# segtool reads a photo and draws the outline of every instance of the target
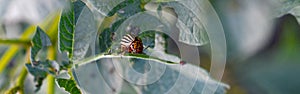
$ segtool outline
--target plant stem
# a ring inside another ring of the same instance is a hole
[[[20,94],[24,94],[24,82],[26,79],[26,77],[28,73],[25,67],[23,67],[19,77],[18,77],[17,81],[16,86],[20,87],[19,92]]]
[[[26,68],[24,67],[23,67],[19,77],[18,76],[17,84],[16,85],[21,86],[25,85],[24,84],[25,79],[28,73]]]
[[[20,45],[27,46],[31,46],[30,40],[14,39],[0,39],[0,44],[3,45],[1,44],[14,45]]]
[[[119,59],[124,58],[132,58],[143,59],[152,61],[161,62],[165,62],[169,64],[179,64],[180,61],[176,62],[165,60],[159,58],[153,57],[147,55],[141,54],[133,54],[117,55],[105,55],[102,54],[98,55],[94,57],[88,58],[82,61],[77,62],[76,64],[81,65],[89,63],[103,58],[121,58]]]
[[[4,53],[0,59],[0,73],[5,69],[7,65],[15,55],[18,51],[20,48],[20,47],[16,45],[11,45],[13,46],[9,46],[11,47]],[[22,40],[23,39],[28,39],[33,33],[35,29],[35,26],[31,26],[27,28],[27,29],[22,35],[20,39]]]
[[[5,69],[7,65],[12,59],[18,51],[19,49],[19,47],[17,46],[11,46],[3,55],[0,60],[0,73]]]
[[[73,74],[72,73],[72,69],[70,67],[68,70],[68,74],[70,75],[70,79],[74,80]]]
[[[47,94],[54,94],[55,92],[55,79],[52,75],[48,75],[47,77],[48,87],[47,85],[48,90],[47,88]]]
[[[48,87],[47,92],[49,94],[54,94],[55,92],[55,79],[52,75],[48,75],[47,80],[48,84],[47,89]],[[56,58],[56,53],[55,46],[50,46],[48,50],[48,59],[51,60],[55,60]]]
[[[46,33],[49,35],[53,45],[49,47],[48,52],[48,59],[51,60],[56,60],[56,50],[55,46],[56,48],[56,42],[55,44],[57,37],[57,29],[60,16],[60,13],[58,12],[54,14],[54,17],[50,17],[52,18],[48,19],[48,23],[47,26],[50,26],[45,29],[49,32]],[[53,75],[48,75],[47,78],[47,84],[48,82],[47,86],[48,84],[47,89],[48,87],[47,92],[49,94],[54,94],[55,92],[55,77],[51,76]]]

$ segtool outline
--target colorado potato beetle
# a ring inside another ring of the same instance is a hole
[[[130,34],[128,34],[124,36],[121,40],[121,50],[129,53],[143,53],[143,49],[144,49],[142,41],[138,36],[134,36]]]
[[[127,34],[124,36],[123,37],[121,40],[120,45],[121,43],[121,50],[122,52],[135,53],[143,53],[143,48],[144,50],[142,39],[138,37],[138,33],[140,32],[140,28],[137,26],[133,26],[129,25],[126,29],[125,31],[129,34]]]

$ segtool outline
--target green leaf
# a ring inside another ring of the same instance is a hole
[[[125,0],[123,1],[121,0],[119,0],[123,2],[121,2],[117,5],[114,7],[113,8],[113,9],[109,11],[107,16],[111,16],[115,14],[116,13],[118,13],[118,11],[133,4],[137,1],[131,0]]]
[[[175,1],[177,0],[152,0],[155,2],[166,2]]]
[[[119,27],[126,19],[121,19],[116,21],[110,26],[112,27],[108,28],[107,28],[103,30],[100,34],[98,38],[99,38],[98,43],[100,43],[96,45],[100,47],[96,47],[99,48],[99,52],[95,53],[98,54],[104,53],[108,52],[111,47],[115,33],[115,32]]]
[[[41,49],[51,45],[51,42],[47,34],[38,26],[36,29],[36,32],[32,40],[32,44],[33,46],[31,48],[31,57],[30,55],[31,59],[31,62],[37,61],[36,58],[37,55]]]
[[[299,2],[298,6],[295,7],[290,10],[289,13],[295,16],[299,24],[300,22],[300,4]]]
[[[116,67],[118,66],[121,67],[118,65],[114,65],[112,59],[100,59],[96,61],[95,62],[83,65],[76,68],[72,70],[74,77],[76,80],[80,88],[87,92],[88,93],[92,94],[96,94],[100,92],[104,94],[118,94],[120,91],[122,87],[123,80],[119,76],[119,74],[122,74],[122,71],[116,71]],[[102,63],[102,62],[106,62],[107,63]]]
[[[71,94],[81,94],[81,92],[79,88],[77,86],[74,80],[67,79],[63,79],[60,78],[56,79],[56,81],[60,88],[64,88],[65,90],[66,91],[70,93]]]
[[[179,41],[190,45],[199,46],[203,45],[207,43],[208,43],[208,36],[206,32],[210,32],[205,28],[208,28],[204,25],[208,23],[205,17],[210,15],[207,15],[200,9],[204,7],[200,6],[199,5],[199,4],[202,5],[199,0],[180,0],[182,1],[166,2],[160,4],[165,7],[170,7],[174,9],[177,15],[178,19],[176,26],[179,28],[180,32],[179,37]]]
[[[141,6],[142,3],[147,3],[145,2],[141,2],[141,0],[112,0],[114,1],[108,0],[88,0],[89,2],[87,3],[91,3],[92,7],[94,8],[103,15],[106,16],[111,16],[117,13],[121,16],[126,18],[131,16],[137,13],[142,11],[143,10]]]
[[[125,3],[129,3],[133,0],[129,1],[131,0],[112,0],[114,1],[110,0],[88,0],[87,4],[88,3],[90,3],[90,5],[100,13],[105,16],[111,16],[115,14],[118,10],[126,6],[127,4]]]
[[[297,19],[299,24],[300,22],[300,11],[299,13],[300,7],[300,1],[298,0],[273,0],[272,2],[276,4],[278,6],[275,6],[274,11],[275,9],[275,13],[274,13],[276,17],[280,17],[286,14],[291,14],[295,16]]]
[[[47,72],[52,74],[56,74],[57,73],[53,70],[49,70],[51,67],[52,69],[51,61],[46,60],[46,57],[43,57],[42,56],[42,54],[37,54],[39,53],[43,53],[46,51],[41,51],[42,49],[46,49],[46,47],[51,45],[51,42],[47,34],[39,27],[37,27],[36,32],[32,40],[32,44],[30,57],[31,61],[31,64],[26,64],[27,69],[34,77],[34,81],[37,82],[36,87],[36,91],[35,89],[36,93],[40,88],[42,84],[43,79],[45,79],[47,75]],[[37,58],[36,59],[37,55],[40,55],[37,57],[42,57],[42,58]]]
[[[117,12],[119,15],[120,16],[123,18],[127,18],[132,16],[133,15],[143,11],[142,6],[141,8],[142,2],[139,0],[127,0],[127,2],[125,1],[126,3],[123,5],[127,5],[126,6],[118,10],[118,12]],[[130,3],[127,3],[128,1]],[[115,9],[114,7],[113,11]],[[124,3],[120,3],[122,4]]]
[[[91,11],[82,1],[78,0],[78,1],[72,3],[70,8],[65,8],[62,13],[59,25],[59,48],[61,52],[62,52],[66,51],[68,53],[68,57],[73,61],[76,61],[82,59],[86,54],[92,42],[95,41],[96,37],[96,32],[97,32],[96,28],[96,24],[94,18],[94,17]]]
[[[21,87],[19,86],[15,87],[14,87],[5,92],[5,94],[17,94],[20,89],[21,91]]]
[[[273,33],[279,33],[280,36],[273,37],[273,38],[277,38],[275,39],[279,41],[275,41],[279,44],[274,46],[278,46],[276,50],[274,50],[274,54],[272,55],[276,55],[275,59],[274,60],[278,59],[279,61],[283,61],[280,59],[285,58],[295,58],[295,59],[299,56],[300,50],[300,37],[299,39],[300,33],[299,22],[296,21],[297,17],[295,17],[291,15],[286,15],[277,20],[282,23],[278,23],[276,27],[275,25],[277,31]]]
[[[98,53],[103,53],[108,51],[111,46],[112,42],[112,33],[109,28],[107,28],[103,30],[99,37],[99,46],[98,44],[99,48],[98,46],[100,52]]]
[[[30,64],[26,64],[27,69],[29,72],[30,73],[34,76],[34,80],[36,83],[35,87],[36,86],[35,92],[39,91],[40,87],[41,89],[42,82],[46,77],[47,76],[47,72],[41,69],[35,67]]]
[[[149,31],[145,31],[139,34],[138,37],[142,39],[143,45],[147,47],[153,48],[155,44],[155,33],[158,31],[150,30]]]
[[[55,61],[51,61],[48,60],[44,61],[35,61],[31,64],[25,64],[26,67],[30,74],[32,74],[34,77],[34,81],[37,82],[36,87],[35,93],[36,92],[41,88],[41,86],[43,81],[47,76],[49,74],[56,76],[58,74],[59,68],[59,66]]]
[[[118,21],[114,22],[110,28],[111,30],[111,32],[116,32],[119,27],[126,19],[124,18],[125,19],[116,20]]]
[[[271,2],[277,5],[275,6],[274,11],[275,9],[275,16],[282,16],[286,14],[288,14],[289,11],[296,7],[300,5],[300,1],[298,0],[272,0]]]
[[[132,68],[128,66],[127,74],[125,74],[125,79],[129,80],[130,83],[135,87],[137,91],[144,93],[177,93],[181,94],[186,93],[192,93],[199,94],[205,92],[211,92],[211,90],[206,91],[202,89],[206,86],[208,87],[215,86],[219,86],[219,87],[214,94],[226,94],[226,89],[230,88],[226,85],[218,82],[210,78],[207,72],[204,70],[196,66],[190,64],[180,65],[179,64],[175,65],[168,65],[161,63],[144,60],[140,59],[139,62],[134,62],[132,66]],[[144,87],[140,87],[139,84],[143,84],[143,83],[147,83],[149,84],[142,86]],[[144,73],[142,76],[135,73],[135,71],[136,71],[140,73]],[[151,70],[147,70],[147,68],[151,67]],[[142,80],[147,82],[139,83],[142,81],[140,80]]]
[[[107,57],[96,60],[98,62],[92,62],[80,65],[72,71],[76,76],[76,82],[80,83],[80,87],[89,93],[93,93],[101,91],[95,87],[109,88],[102,91],[103,92],[108,92],[112,93],[111,91],[115,91],[114,93],[118,93],[123,91],[119,91],[121,87],[113,83],[119,83],[119,79],[121,78],[130,84],[128,88],[134,87],[135,92],[142,93],[153,93],[157,94],[170,92],[177,93],[196,93],[198,94],[204,92],[211,92],[211,90],[201,90],[205,87],[219,86],[215,93],[218,94],[224,94],[229,87],[229,86],[221,83],[210,78],[207,72],[201,68],[193,65],[187,64],[183,65],[177,64],[168,64],[164,62],[145,59],[138,58],[140,59],[127,58],[121,56],[117,57],[113,57],[111,58]],[[119,74],[116,76],[111,76],[116,73]],[[137,72],[141,73],[143,74],[137,74]]]

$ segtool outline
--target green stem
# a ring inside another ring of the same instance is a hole
[[[68,74],[70,75],[70,79],[73,80],[74,80],[74,77],[72,73],[72,69],[70,67],[68,70]]]
[[[47,93],[50,94],[54,94],[55,92],[55,79],[52,75],[48,75],[47,78],[48,85],[47,88],[48,86]]]
[[[52,75],[48,75],[47,78],[48,85],[47,88],[48,86],[47,93],[50,94],[54,94],[55,92],[55,79]],[[55,46],[50,46],[48,50],[49,54],[48,52],[48,59],[51,60],[55,60],[56,58],[56,53]]]
[[[82,61],[80,61],[77,63],[75,64],[81,65],[89,63],[103,58],[132,58],[143,59],[152,61],[161,62],[165,62],[169,64],[179,64],[179,62],[174,62],[166,60],[160,59],[161,58],[152,57],[147,55],[141,54],[133,54],[117,55],[105,55],[101,54],[99,55],[98,55],[94,57],[88,58]]]
[[[15,85],[19,86],[23,86],[24,84],[25,79],[28,73],[26,68],[24,67],[23,67],[19,77],[18,76],[17,84]]]
[[[12,88],[6,92],[6,94],[17,93],[18,91],[18,94],[24,94],[24,82],[26,77],[28,73],[25,67],[23,67],[19,77],[17,79],[16,85]]]
[[[30,40],[14,39],[0,39],[0,44],[14,45],[19,45],[30,46],[31,45]]]

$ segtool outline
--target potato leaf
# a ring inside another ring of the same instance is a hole
[[[36,61],[36,57],[39,52],[41,49],[51,45],[51,42],[47,34],[39,27],[37,27],[36,30],[36,32],[32,40],[31,54],[30,58],[31,56],[31,62],[32,62]]]
[[[280,17],[287,14],[291,14],[295,16],[297,19],[298,23],[300,23],[300,11],[299,13],[300,7],[300,1],[298,0],[273,0],[270,2],[274,3],[275,7],[274,8],[275,12],[274,10],[275,17]]]
[[[82,1],[78,0],[78,1],[72,3],[70,8],[65,8],[62,13],[59,25],[59,40],[58,38],[59,48],[61,52],[67,51],[66,52],[68,53],[68,57],[73,61],[75,61],[79,60],[83,58],[87,52],[90,45],[95,39],[97,30],[96,29],[96,25],[93,14],[92,13],[89,9]]]
[[[36,83],[35,87],[36,86],[35,92],[39,91],[40,87],[41,89],[42,82],[46,77],[47,76],[47,72],[41,69],[35,67],[30,64],[26,64],[27,69],[29,72],[30,73],[34,76],[34,80]]]
[[[111,16],[117,13],[118,14],[122,17],[127,18],[139,12],[143,11],[143,9],[141,5],[143,3],[147,3],[142,1],[144,0],[112,0],[114,1],[108,0],[88,0],[88,3],[90,3],[94,9],[95,9],[100,13],[105,16]]]
[[[99,36],[99,43],[98,47],[99,45],[98,49],[99,47],[99,52],[97,53],[104,53],[108,51],[112,43],[112,33],[109,28],[107,28],[103,30]]]
[[[69,79],[65,79],[59,78],[57,79],[56,80],[56,81],[59,86],[60,87],[65,89],[65,91],[69,92],[71,94],[82,94],[80,90],[77,86],[74,80]]]
[[[87,93],[91,93],[100,92],[104,94],[107,93],[115,93],[122,92],[120,83],[122,79],[130,83],[129,87],[135,87],[133,92],[144,93],[165,93],[169,92],[178,93],[192,93],[213,92],[217,94],[224,94],[229,87],[229,86],[216,81],[210,78],[207,72],[201,68],[193,65],[187,64],[183,65],[177,64],[169,64],[164,62],[138,58],[140,59],[131,60],[135,57],[129,58],[120,56],[118,57],[106,57],[100,58],[94,62],[87,63],[83,65],[80,65],[72,71],[75,77],[76,75],[76,80],[80,85]],[[209,87],[218,86],[217,91],[210,90],[209,91]],[[108,63],[111,67],[105,67],[102,65],[107,65]],[[207,90],[203,90],[204,87],[208,87]],[[117,73],[117,75],[113,74]]]
[[[73,69],[73,73],[74,77],[78,84],[81,89],[82,89],[87,92],[85,93],[96,94],[116,94],[121,91],[123,81],[119,76],[120,73],[122,73],[122,71],[116,71],[116,66],[119,66],[113,64],[111,59],[100,59],[102,60],[93,61],[93,63],[86,64],[81,66],[78,66],[78,68]]]
[[[198,5],[202,5],[201,4],[199,0],[183,0],[181,1],[164,2],[160,4],[165,7],[170,7],[174,9],[178,17],[178,21],[176,24],[180,31],[179,37],[179,41],[190,45],[200,46],[206,44],[208,41],[208,37],[206,32],[208,32],[207,28],[205,25],[209,22],[206,22],[205,17],[210,15],[205,14],[204,10],[200,8],[204,8],[203,7]]]

